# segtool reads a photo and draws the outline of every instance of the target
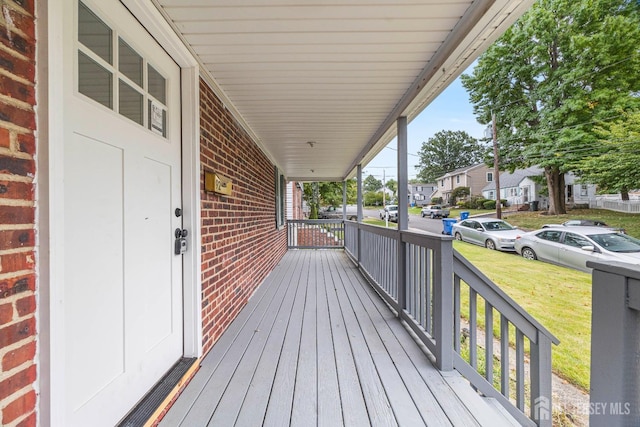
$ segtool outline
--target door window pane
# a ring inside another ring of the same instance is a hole
[[[148,67],[148,93],[162,103],[166,105],[166,79],[157,71],[150,65]]]
[[[143,118],[143,95],[121,80],[119,82],[119,113],[124,116],[141,125],[144,125]]]
[[[85,95],[99,103],[111,109],[113,106],[112,73],[107,70],[98,64],[92,59],[82,52],[78,52],[79,74],[78,88],[79,92]]]
[[[78,15],[78,38],[80,42],[109,64],[113,64],[112,57],[112,30],[99,18],[80,1]]]
[[[148,112],[149,116],[148,123],[148,128],[157,134],[161,135],[166,138],[166,110],[158,105],[158,103],[154,103],[151,99],[148,102]]]
[[[143,58],[121,38],[119,38],[119,51],[118,55],[119,65],[119,70],[140,87],[143,87]]]

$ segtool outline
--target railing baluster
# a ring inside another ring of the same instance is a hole
[[[489,302],[485,300],[485,367],[486,365],[485,373],[485,377],[490,384],[493,384],[493,344],[494,339],[493,328],[493,308]]]
[[[524,343],[524,334],[518,329],[516,329],[516,406],[522,411],[524,411],[525,393],[524,368],[524,358],[525,354]]]
[[[433,311],[432,301],[433,291],[433,280],[432,257],[433,250],[425,248],[425,259],[424,257],[425,264],[425,268],[423,276],[425,281],[426,299],[425,303],[426,309],[425,313],[426,321],[426,330],[431,334],[433,334],[433,319],[432,315]]]
[[[477,292],[471,288],[469,291],[469,352],[470,364],[473,368],[477,370],[477,300]]]
[[[454,349],[458,354],[460,353],[461,339],[461,327],[460,323],[461,317],[461,309],[460,278],[456,275],[454,278],[454,296],[453,294],[454,302]]]
[[[510,364],[509,366],[509,323],[506,317],[501,313],[501,337],[500,335],[501,352],[500,356],[501,362],[501,391],[502,395],[508,398],[509,394]]]

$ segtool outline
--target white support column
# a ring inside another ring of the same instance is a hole
[[[343,211],[342,220],[345,221],[347,220],[347,182],[343,180],[343,199],[342,203],[343,207]]]
[[[405,231],[408,229],[408,166],[407,117],[399,117],[397,121],[397,140],[398,156],[397,160],[398,172],[398,178],[397,182],[398,188],[398,230]]]
[[[357,221],[360,223],[363,219],[363,203],[362,180],[362,165],[358,163],[357,168]]]

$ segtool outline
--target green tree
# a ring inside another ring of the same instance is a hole
[[[370,191],[368,191],[363,193],[363,204],[366,206],[381,206],[383,203],[383,195],[381,191],[376,192]]]
[[[594,152],[579,163],[579,174],[583,181],[596,184],[603,190],[621,193],[622,200],[629,200],[629,190],[640,188],[640,112],[637,111],[627,115],[622,119],[605,127],[596,127],[596,132],[600,138],[594,148]]]
[[[394,197],[396,197],[398,188],[397,185],[397,181],[394,179],[391,179],[387,180],[385,185],[387,189],[389,189],[392,193]]]
[[[564,173],[577,170],[580,163],[597,139],[594,124],[610,121],[639,103],[638,92],[640,88],[640,57],[638,49],[640,42],[640,3],[632,0],[539,0],[493,45],[481,56],[472,74],[462,76],[463,85],[468,91],[480,124],[489,124],[493,112],[497,123],[501,168],[512,170],[516,168],[537,165],[544,169],[550,202],[550,214],[566,213]]]
[[[376,179],[373,175],[369,175],[364,179],[363,184],[363,191],[366,192],[376,192],[382,189],[383,185],[381,180]]]
[[[484,146],[464,131],[447,131],[443,130],[438,132],[422,144],[421,150],[418,154],[420,159],[416,169],[418,169],[417,177],[424,182],[435,182],[436,178],[456,169],[463,167],[469,166],[482,161],[486,150]]]
[[[343,201],[343,182],[315,182],[313,183],[304,183],[303,199],[309,204],[310,208],[322,206],[341,206]],[[347,204],[353,204],[357,202],[357,183],[355,179],[347,180]]]
[[[462,187],[457,187],[453,189],[450,195],[452,202],[453,205],[457,204],[458,199],[459,200],[464,199],[470,195],[470,187],[466,187],[460,186]]]

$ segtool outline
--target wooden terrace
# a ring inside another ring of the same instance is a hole
[[[162,421],[160,426],[395,426],[484,426],[519,425],[494,399],[480,396],[457,371],[441,372],[433,365],[433,356],[368,283],[343,250],[290,250],[250,300],[248,304],[201,363],[200,369]]]

